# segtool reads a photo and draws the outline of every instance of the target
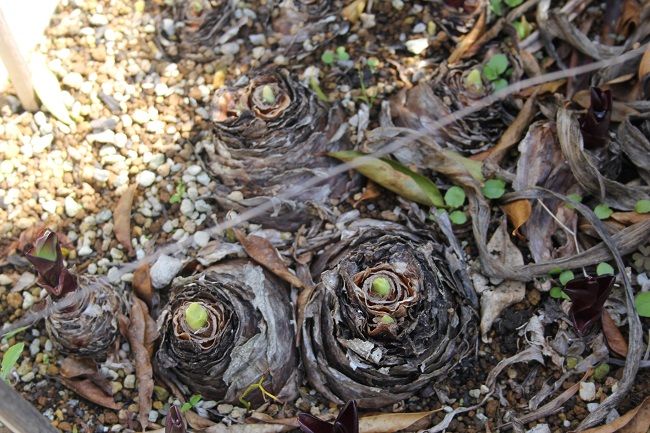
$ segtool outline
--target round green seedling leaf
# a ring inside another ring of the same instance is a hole
[[[468,219],[466,214],[465,213],[465,212],[459,210],[455,210],[449,214],[449,218],[452,223],[457,225],[461,225],[466,223]]]
[[[613,267],[607,263],[606,262],[602,262],[597,265],[597,267],[596,272],[598,276],[607,275],[614,275],[615,271]]]
[[[523,0],[505,0],[505,2],[509,7],[513,8],[522,4],[523,2]]]
[[[642,317],[650,317],[650,292],[641,292],[636,295],[635,300],[635,304],[638,315]]]
[[[610,369],[609,365],[605,363],[602,363],[597,366],[594,370],[593,377],[597,380],[602,380],[606,378],[609,373]]]
[[[338,46],[336,50],[336,54],[338,58],[338,60],[342,61],[346,61],[350,59],[350,57],[349,55],[346,51],[345,47],[341,46]]]
[[[509,62],[507,57],[503,54],[495,54],[488,61],[486,66],[492,69],[496,74],[498,76],[504,73],[509,66]]]
[[[331,50],[327,50],[322,54],[321,59],[324,64],[329,65],[333,63],[335,59],[335,54]]]
[[[650,213],[650,200],[646,199],[643,199],[636,202],[635,207],[635,212],[642,214],[649,213]]]
[[[555,299],[569,299],[569,297],[560,287],[556,286],[555,286],[551,288],[550,292],[550,296]]]
[[[208,314],[207,310],[204,306],[197,302],[192,302],[186,307],[185,314],[185,318],[186,322],[192,331],[196,331],[202,328],[207,324],[208,318]]]
[[[464,190],[460,187],[456,186],[451,186],[447,191],[444,196],[444,200],[447,205],[452,208],[456,208],[460,207],[464,204],[466,197]]]
[[[262,89],[262,96],[265,103],[271,105],[269,104],[274,104],[276,100],[276,97],[273,90],[271,86],[267,85],[264,85]]]
[[[381,318],[381,323],[386,324],[391,324],[395,323],[395,321],[393,317],[389,315],[383,315]]]
[[[501,197],[505,192],[505,181],[498,179],[491,179],[486,181],[482,189],[482,191],[485,197],[491,199],[497,199]]]
[[[500,78],[492,82],[493,90],[496,92],[505,88],[508,86],[508,81],[504,79]]]
[[[561,273],[560,272],[559,279],[560,283],[564,286],[570,281],[574,279],[575,277],[573,272],[569,270],[566,270]]]
[[[387,278],[383,277],[376,277],[372,282],[372,292],[378,296],[382,298],[386,297],[390,294],[391,288],[390,282]]]
[[[612,215],[613,211],[608,205],[604,204],[599,204],[594,208],[594,212],[597,217],[602,220],[608,219],[611,215]]]

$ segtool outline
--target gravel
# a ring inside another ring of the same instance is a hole
[[[150,270],[150,272],[153,288],[159,289],[168,285],[182,268],[182,261],[179,259],[171,257],[167,255],[161,255]]]

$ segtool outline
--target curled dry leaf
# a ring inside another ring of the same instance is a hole
[[[301,413],[297,416],[300,429],[303,433],[359,433],[359,420],[356,403],[353,399],[343,407],[332,424],[322,420],[308,413]]]
[[[166,418],[165,427],[164,433],[186,433],[186,423],[182,413],[179,409],[177,405],[172,405],[170,408]]]
[[[279,277],[293,286],[299,288],[303,288],[303,283],[295,274],[291,272],[289,268],[280,255],[276,248],[266,239],[262,237],[250,234],[246,236],[239,230],[235,228],[235,234],[238,240],[248,255],[255,261]]]
[[[152,395],[154,386],[151,359],[153,352],[153,347],[154,343],[158,337],[158,333],[156,324],[150,316],[146,304],[138,298],[134,298],[130,312],[126,329],[126,333],[135,361],[136,375],[138,383],[139,420],[142,428],[145,429],[148,423],[148,418],[152,405]]]
[[[318,284],[306,306],[301,338],[303,360],[309,383],[326,398],[339,404],[354,399],[360,407],[378,408],[409,397],[426,386],[448,375],[457,363],[464,358],[475,344],[477,335],[477,319],[475,311],[469,306],[462,283],[449,271],[444,248],[437,234],[424,227],[410,229],[399,224],[383,221],[363,219],[353,222],[345,231],[345,238],[327,248],[313,265],[312,272]]]
[[[153,288],[150,275],[150,267],[149,263],[144,263],[136,269],[133,274],[132,286],[136,296],[145,302],[148,307],[152,307]]]
[[[650,428],[650,397],[646,397],[641,404],[608,424],[585,430],[583,430],[583,433],[646,433]]]
[[[520,229],[528,220],[532,212],[532,207],[529,200],[517,200],[503,205],[502,207],[513,227],[512,235],[521,239],[525,238],[520,231]]]
[[[584,147],[591,149],[606,146],[609,141],[609,128],[612,112],[612,96],[610,90],[603,90],[597,87],[592,87],[590,103],[587,113],[580,118],[580,126],[583,138]]]
[[[131,241],[131,230],[130,225],[132,205],[137,186],[134,184],[129,186],[120,197],[113,213],[114,219],[114,229],[115,237],[126,249],[130,255],[134,254],[134,250]]]
[[[314,219],[313,208],[326,206],[331,196],[341,200],[354,189],[347,174],[340,174],[303,191],[290,199],[280,200],[277,196],[303,184],[338,164],[335,159],[325,156],[327,152],[343,150],[352,147],[346,135],[347,124],[343,119],[343,111],[337,106],[326,106],[307,88],[292,78],[286,70],[279,71],[251,73],[243,85],[221,88],[213,97],[214,133],[197,142],[196,151],[208,171],[220,181],[215,199],[224,207],[241,211],[271,200],[274,204],[273,215],[257,216],[253,221],[282,230],[293,230]],[[239,194],[231,194],[235,189]]]
[[[525,296],[525,283],[520,281],[506,280],[499,284],[493,289],[484,291],[481,295],[481,319],[480,326],[482,338],[484,342],[489,342],[488,334],[494,321],[498,318],[502,311],[509,306],[522,301]],[[519,250],[510,239],[505,220],[503,222],[495,232],[487,245],[488,251],[496,261],[513,266],[519,266],[523,265],[523,256]]]
[[[114,410],[118,410],[122,409],[122,405],[115,402],[110,394],[106,394],[103,389],[98,386],[92,381],[89,379],[75,380],[63,378],[61,380],[63,384],[79,395],[88,400],[103,407]]]
[[[628,346],[627,341],[606,309],[603,309],[601,318],[603,331],[608,345],[612,351],[625,358],[628,352]]]
[[[108,396],[112,396],[112,387],[110,381],[99,372],[97,368],[97,364],[93,361],[89,359],[83,359],[72,357],[67,357],[61,362],[60,371],[60,375],[64,378],[72,381],[79,380],[88,379]]]
[[[214,265],[203,273],[177,283],[172,289],[170,300],[164,308],[158,321],[161,338],[155,358],[158,371],[187,397],[198,393],[205,399],[237,403],[246,389],[262,379],[264,388],[280,399],[292,399],[296,395],[298,378],[292,321],[293,315],[286,287],[279,279],[256,264],[247,260],[230,260]],[[246,396],[246,400],[259,404],[262,400],[260,393],[255,391]]]

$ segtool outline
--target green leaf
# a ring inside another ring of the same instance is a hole
[[[521,20],[513,22],[512,24],[516,31],[518,36],[519,40],[523,40],[530,35],[532,31],[532,27],[530,23],[526,20],[525,16],[522,16]]]
[[[550,295],[552,298],[559,299],[570,299],[568,295],[559,287],[557,286],[553,286],[550,291]]]
[[[461,225],[466,223],[468,219],[466,214],[465,213],[465,212],[458,210],[454,210],[456,211],[452,211],[449,215],[449,218],[451,222],[457,225]]]
[[[601,363],[594,369],[593,378],[597,380],[602,380],[606,378],[610,371],[610,369],[609,365],[605,363]]]
[[[596,272],[598,276],[607,275],[614,275],[615,271],[613,267],[607,263],[606,262],[602,262],[597,265],[597,267]]]
[[[482,188],[482,191],[485,197],[491,199],[497,199],[501,197],[505,192],[505,181],[498,179],[491,179],[487,180]]]
[[[192,331],[196,331],[202,328],[207,324],[208,320],[208,314],[207,309],[200,303],[196,302],[192,302],[185,308],[185,321]]]
[[[182,413],[183,412],[186,412],[192,408],[192,405],[188,402],[187,402],[183,404],[180,409]]]
[[[577,203],[581,203],[582,201],[582,196],[578,195],[580,194],[573,193],[566,196],[572,202]],[[567,202],[566,207],[570,209],[574,209],[574,206],[568,203]]]
[[[505,72],[509,65],[508,59],[506,55],[500,53],[492,56],[488,61],[485,66],[487,68],[491,71],[489,72],[497,75],[493,78],[489,78],[492,82],[499,76]]]
[[[504,0],[507,5],[512,8],[513,8],[522,4],[523,2],[523,0]]]
[[[637,311],[638,315],[642,317],[650,317],[650,292],[641,292],[636,295],[635,300],[635,304]]]
[[[335,59],[335,54],[331,50],[327,50],[321,55],[321,60],[324,64],[329,65],[333,63]]]
[[[490,0],[490,8],[494,14],[495,13],[498,17],[499,16],[503,15],[503,7],[502,0]]]
[[[8,339],[24,331],[29,328],[29,326],[25,326],[16,329],[2,336],[2,338],[3,340]]]
[[[371,285],[372,287],[372,292],[382,298],[386,297],[390,294],[391,290],[391,286],[389,280],[385,277],[378,277],[373,280]]]
[[[484,77],[489,81],[493,81],[497,79],[498,79],[499,75],[498,74],[494,68],[488,65],[484,65],[482,72]]]
[[[442,195],[434,183],[429,179],[407,168],[395,161],[370,157],[358,151],[340,151],[327,154],[330,156],[345,162],[353,161],[364,156],[365,161],[355,168],[360,173],[387,189],[409,200],[428,206],[445,207],[445,205]]]
[[[464,204],[466,197],[464,190],[460,187],[456,186],[451,186],[447,191],[444,196],[444,200],[447,205],[452,208],[456,208],[460,207]]]
[[[185,194],[186,190],[184,182],[181,181],[177,184],[175,192],[170,198],[169,202],[173,204],[181,202],[183,197]]]
[[[494,91],[496,92],[505,88],[508,86],[508,81],[504,79],[500,78],[492,82],[492,86]]]
[[[464,83],[466,89],[481,92],[483,89],[483,83],[481,77],[481,72],[477,69],[472,69],[465,78]]]
[[[375,57],[370,57],[367,61],[367,65],[373,73],[376,71],[379,65],[379,60]]]
[[[273,104],[276,102],[276,98],[273,90],[271,86],[267,85],[264,85],[262,89],[262,97],[263,99],[266,104]]]
[[[594,212],[597,217],[602,220],[608,219],[611,215],[612,215],[613,211],[608,205],[604,204],[599,204],[594,208]]]
[[[551,276],[555,275],[559,275],[563,270],[562,268],[554,268],[550,270],[549,273]]]
[[[312,90],[321,101],[325,102],[329,102],[329,99],[320,86],[317,79],[313,76],[310,79],[310,86]]]
[[[24,342],[20,342],[13,345],[7,349],[3,356],[0,368],[0,379],[4,380],[6,381],[11,371],[16,364],[25,346]]]
[[[634,211],[641,214],[650,213],[650,200],[646,199],[642,199],[636,202]]]
[[[463,166],[472,177],[482,183],[484,179],[482,172],[482,162],[470,159],[463,156],[456,152],[449,150],[442,150],[446,157],[459,164]]]
[[[573,272],[569,270],[564,270],[566,271],[561,272],[559,276],[559,280],[562,285],[564,286],[570,281],[574,279],[575,277]]]
[[[339,61],[346,61],[350,59],[350,57],[348,53],[346,51],[345,47],[341,46],[338,46],[336,50],[336,54],[338,58]]]
[[[193,408],[195,406],[201,401],[202,398],[200,394],[195,394],[190,397],[189,402]]]

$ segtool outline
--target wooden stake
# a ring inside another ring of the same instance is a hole
[[[19,49],[7,23],[1,9],[0,10],[0,58],[5,65],[12,83],[24,108],[29,111],[35,111],[39,108],[36,101],[29,68],[22,54]]]
[[[0,412],[0,421],[7,427],[15,433],[58,433],[57,431],[41,413],[3,380],[0,380]]]

